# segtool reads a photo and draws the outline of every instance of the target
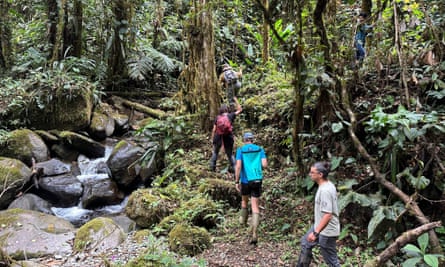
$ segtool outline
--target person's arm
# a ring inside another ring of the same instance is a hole
[[[236,109],[234,113],[237,115],[238,115],[242,112],[242,108],[238,101],[237,97],[233,97],[234,100],[236,105]]]
[[[241,78],[242,76],[242,69],[241,66],[238,72],[236,72],[237,78]]]
[[[318,236],[323,229],[327,226],[329,222],[332,218],[332,213],[324,213],[318,225],[314,226],[314,232],[310,233],[308,236],[308,241],[313,242],[318,238]]]
[[[211,141],[213,142],[214,135],[216,132],[216,124],[214,124],[213,127],[211,135]]]
[[[262,167],[265,168],[266,168],[268,164],[267,159],[268,158],[262,158],[261,161]]]
[[[242,161],[240,160],[236,160],[235,171],[235,180],[236,190],[239,191],[241,190],[240,183],[240,174],[242,165]]]

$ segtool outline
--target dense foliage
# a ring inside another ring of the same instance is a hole
[[[244,110],[240,124],[243,129],[254,129],[265,141],[273,168],[289,173],[279,190],[300,196],[313,194],[314,185],[306,175],[308,163],[326,158],[332,162],[336,182],[342,195],[340,205],[344,211],[342,215],[346,223],[342,237],[351,244],[376,245],[378,254],[402,233],[425,223],[417,218],[439,221],[445,219],[445,139],[445,35],[445,4],[442,0],[420,1],[416,0],[364,1],[372,6],[368,22],[374,26],[366,45],[367,55],[362,63],[355,61],[354,40],[356,17],[361,8],[356,1],[210,1],[206,9],[213,14],[214,37],[215,71],[219,73],[222,62],[244,68],[243,86],[240,97]],[[115,92],[143,91],[180,92],[190,83],[186,83],[191,44],[187,42],[187,35],[199,34],[200,29],[192,28],[199,15],[194,13],[195,1],[98,1],[94,0],[72,1],[1,0],[0,23],[0,118],[7,118],[16,111],[24,112],[21,120],[0,120],[0,138],[8,130],[26,125],[26,110],[31,101],[43,106],[51,101],[51,93],[60,90],[81,90],[91,87],[98,102]],[[187,126],[189,111],[177,97],[164,105],[183,112],[175,119],[151,122],[160,130],[170,163],[164,175],[156,180],[160,184],[172,180],[173,173],[182,171],[180,143],[192,130],[178,131]],[[445,230],[440,228],[435,231],[443,251]],[[416,256],[430,254],[424,244]],[[193,110],[199,116],[205,116],[210,109]],[[421,210],[411,208],[410,201],[415,202]],[[431,249],[437,251],[433,237]]]

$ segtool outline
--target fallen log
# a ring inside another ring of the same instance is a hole
[[[122,105],[127,106],[125,107],[131,108],[149,115],[149,116],[161,119],[165,118],[167,116],[165,112],[161,110],[151,108],[135,102],[130,101],[125,99],[121,99],[122,101]]]

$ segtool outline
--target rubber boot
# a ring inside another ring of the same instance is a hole
[[[252,238],[250,242],[252,244],[256,245],[258,240],[258,234],[257,232],[260,219],[259,217],[259,213],[252,213]]]
[[[247,208],[242,208],[241,210],[241,214],[239,220],[239,221],[242,226],[246,226],[247,224],[248,215],[248,211]]]
[[[302,249],[302,250],[300,253],[300,254],[296,267],[309,267],[312,259],[312,251],[308,249]]]

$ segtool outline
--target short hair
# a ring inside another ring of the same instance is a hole
[[[330,172],[331,164],[332,163],[328,162],[324,161],[326,162],[317,162],[312,165],[316,170],[322,174],[323,178],[327,179],[329,172]]]
[[[220,107],[219,112],[219,114],[221,114],[229,112],[229,109],[227,105],[225,104],[224,104]]]

